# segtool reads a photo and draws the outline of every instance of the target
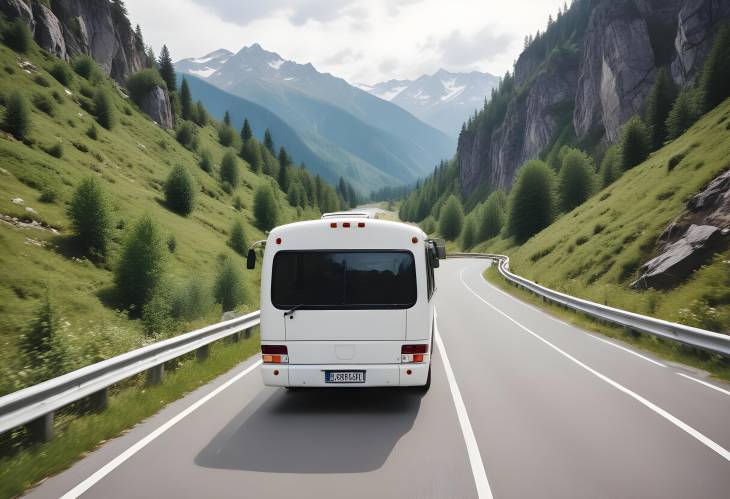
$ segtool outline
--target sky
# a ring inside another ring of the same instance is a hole
[[[126,0],[131,22],[141,26],[145,40],[158,54],[162,44],[167,44],[174,60],[201,56],[220,48],[236,51],[257,42],[267,50],[279,53],[284,59],[313,64],[319,71],[331,73],[353,83],[371,84],[392,79],[412,79],[444,69],[457,72],[477,70],[501,76],[509,70],[522,48],[526,34],[544,30],[550,13],[554,17],[565,0]]]

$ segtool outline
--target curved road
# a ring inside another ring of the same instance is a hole
[[[425,397],[402,389],[295,392],[263,387],[254,358],[167,408],[28,493],[30,497],[231,497],[339,497],[654,498],[727,498],[730,484],[730,390],[683,367],[667,363],[559,321],[487,284],[480,275],[489,262],[478,259],[446,260],[437,272],[438,345],[431,390]]]

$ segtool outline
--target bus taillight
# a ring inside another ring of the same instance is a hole
[[[413,363],[424,362],[425,356],[428,352],[429,348],[429,344],[410,344],[406,345],[402,345],[401,354],[401,363]]]
[[[288,363],[288,349],[286,345],[261,345],[262,357],[263,363],[270,363],[277,364]]]

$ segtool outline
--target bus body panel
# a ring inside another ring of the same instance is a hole
[[[277,227],[268,235],[262,264],[261,283],[261,345],[285,345],[288,349],[288,364],[263,364],[262,369],[264,384],[271,386],[406,386],[426,384],[429,367],[432,341],[433,303],[428,294],[425,234],[418,227],[400,223],[352,217],[300,222]],[[302,308],[293,311],[293,318],[285,317],[286,307],[277,308],[272,301],[273,262],[279,252],[311,252],[320,250],[330,252],[407,252],[412,254],[415,268],[416,301],[408,307],[390,309],[384,308],[346,309],[336,308],[320,309]],[[325,370],[362,369],[366,371],[365,383],[325,383]],[[410,341],[429,345],[428,353],[421,363],[401,363],[401,347]],[[358,222],[364,223],[365,227],[358,227]],[[350,227],[344,228],[343,223],[349,223]]]

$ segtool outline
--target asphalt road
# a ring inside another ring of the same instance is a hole
[[[730,481],[730,387],[702,379],[702,374],[665,362],[558,321],[490,286],[481,276],[486,260],[447,260],[437,272],[437,312],[442,348],[435,354],[432,387],[426,396],[400,389],[291,391],[263,387],[253,358],[97,450],[60,475],[52,477],[28,493],[30,497],[162,497],[370,497],[623,498],[728,498]]]

